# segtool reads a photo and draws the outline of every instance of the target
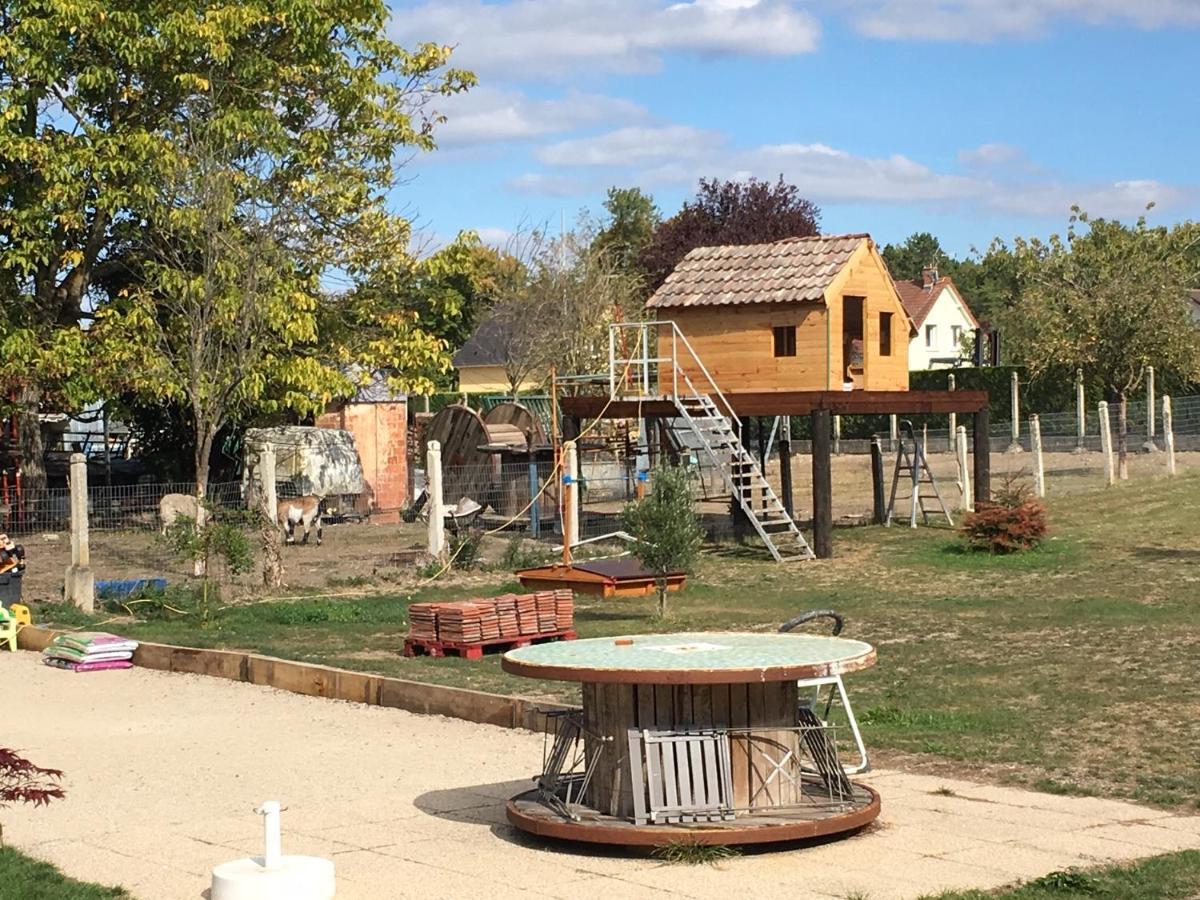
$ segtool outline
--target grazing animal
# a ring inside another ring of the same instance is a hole
[[[286,543],[291,544],[295,543],[295,527],[300,524],[303,528],[303,537],[301,543],[307,544],[310,532],[315,522],[316,542],[318,546],[322,544],[322,512],[323,496],[307,495],[293,498],[282,498],[278,500],[278,511],[277,515],[279,527],[283,530],[286,536]]]
[[[196,496],[174,493],[163,495],[159,505],[159,514],[162,534],[166,534],[167,530],[181,517],[186,517],[199,524],[200,519],[200,508]]]

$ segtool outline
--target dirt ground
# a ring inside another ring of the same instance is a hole
[[[350,589],[367,579],[394,584],[398,590],[421,582],[417,569],[425,543],[425,524],[384,524],[368,522],[326,525],[323,545],[284,546],[284,566],[288,587],[300,591]],[[191,567],[172,558],[151,532],[91,532],[91,559],[97,580],[160,576],[182,581]],[[24,597],[35,602],[60,600],[64,573],[70,561],[69,537],[64,533],[30,535],[23,538],[29,562],[24,579]],[[834,518],[843,523],[863,522],[871,515],[872,503],[869,456],[848,454],[833,457]],[[1047,491],[1053,496],[1094,489],[1103,483],[1102,456],[1097,453],[1056,453],[1045,455]],[[797,514],[806,521],[811,514],[811,457],[799,454],[793,458],[793,487]],[[1032,483],[1030,453],[1013,454],[996,452],[991,456],[993,484],[999,486],[1008,474]],[[928,457],[944,497],[955,510],[960,502],[954,458],[946,452]],[[1135,480],[1165,474],[1164,453],[1130,455],[1130,478]],[[586,504],[585,513],[602,513],[602,519],[590,521],[584,535],[615,530],[621,502]],[[257,570],[233,579],[233,595],[255,593],[260,579]],[[720,522],[729,503],[725,498],[700,503],[699,510]],[[1200,452],[1177,453],[1178,470],[1200,467]],[[489,542],[485,552],[495,561],[502,554],[506,538],[497,538]],[[886,457],[885,484],[890,488],[894,457]],[[768,476],[778,485],[778,463],[769,466]],[[899,497],[907,496],[902,486]]]
[[[1114,801],[1049,795],[881,770],[863,778],[883,796],[883,813],[874,827],[844,840],[751,853],[711,866],[669,866],[655,859],[534,840],[505,822],[504,800],[527,788],[543,754],[540,735],[387,709],[304,697],[242,683],[139,669],[81,674],[46,668],[33,652],[0,653],[0,680],[7,686],[5,739],[38,764],[64,770],[66,799],[40,809],[21,807],[4,810],[5,840],[83,880],[122,884],[141,900],[184,900],[206,896],[213,865],[262,852],[262,823],[252,810],[266,799],[282,801],[283,853],[325,856],[335,862],[339,900],[464,896],[578,898],[759,896],[809,898],[912,898],[948,889],[989,888],[1055,871],[1200,846],[1200,820]]]

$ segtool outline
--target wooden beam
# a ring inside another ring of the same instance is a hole
[[[832,540],[831,415],[828,409],[815,409],[810,414],[812,437],[813,510],[814,551],[817,557],[824,559],[833,557]]]
[[[791,457],[790,419],[785,417],[780,426],[779,443],[782,502],[786,511],[790,517],[794,518],[793,491]]]
[[[884,462],[883,451],[879,439],[876,437],[872,439],[870,448],[873,494],[873,523],[877,525],[885,525],[886,515],[886,501],[884,483]]]
[[[677,417],[678,412],[673,401],[665,399],[640,402],[635,400],[617,400],[610,402],[608,397],[595,395],[560,397],[560,407],[564,416],[568,416],[583,420],[593,420],[597,418],[614,419],[636,419],[640,417],[656,416]]]
[[[973,451],[974,501],[977,507],[981,502],[986,502],[991,499],[990,484],[990,419],[988,407],[976,411],[974,417]]]

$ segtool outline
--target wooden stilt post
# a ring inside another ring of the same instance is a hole
[[[1010,386],[1011,398],[1011,442],[1006,452],[1013,453],[1023,452],[1020,443],[1020,430],[1019,426],[1020,420],[1019,375],[1014,370],[1011,374],[1011,382]]]
[[[790,417],[784,415],[780,422],[779,446],[782,501],[788,516],[794,518],[794,509],[793,492],[790,425]]]
[[[1111,424],[1107,402],[1101,401],[1098,405],[1098,412],[1105,479],[1106,485],[1111,487],[1115,482],[1115,473],[1113,455]]]
[[[1031,448],[1034,459],[1035,494],[1040,498],[1044,498],[1046,494],[1044,466],[1039,416],[1033,413],[1030,417],[1030,430]]]
[[[882,446],[877,436],[872,438],[870,447],[873,494],[873,524],[880,525],[885,524],[886,512],[886,502],[884,482],[884,458]]]
[[[445,533],[445,526],[441,445],[439,441],[430,441],[427,448],[426,474],[428,520],[428,553],[436,559],[444,558],[447,547]]]
[[[975,506],[991,500],[990,481],[990,416],[988,408],[984,407],[974,413],[973,454],[974,452],[973,467],[974,481],[973,492]]]
[[[87,472],[86,457],[80,453],[73,453],[70,458],[70,499],[71,563],[65,574],[64,599],[90,614],[94,609],[95,592],[94,575],[90,567]]]
[[[956,446],[956,457],[959,481],[961,505],[962,510],[973,510],[971,484],[971,474],[968,468],[968,460],[966,430],[965,426],[958,426],[955,442]]]
[[[1077,424],[1077,435],[1076,446],[1073,452],[1077,454],[1086,452],[1085,442],[1086,432],[1086,416],[1084,382],[1082,369],[1078,369],[1076,375],[1076,402]]]
[[[1167,471],[1169,475],[1176,475],[1175,444],[1173,430],[1173,414],[1171,397],[1165,394],[1162,399],[1162,418],[1163,424],[1162,428],[1163,438],[1167,459]]]
[[[813,510],[814,553],[820,559],[832,558],[832,517],[831,434],[830,411],[819,409],[810,414],[812,430]]]

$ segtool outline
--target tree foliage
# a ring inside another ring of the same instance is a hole
[[[665,465],[653,470],[651,491],[644,499],[627,505],[622,512],[623,527],[638,541],[633,551],[645,567],[654,573],[658,590],[658,614],[664,617],[667,607],[667,576],[673,573],[690,570],[699,554],[703,539],[703,531],[695,514],[689,473],[685,468]]]
[[[894,280],[920,280],[925,267],[934,266],[940,276],[949,276],[980,322],[995,323],[1017,300],[1019,292],[1015,257],[1002,242],[994,241],[983,255],[975,251],[965,258],[959,259],[947,253],[941,246],[937,237],[928,232],[915,232],[901,243],[885,245],[882,254]]]
[[[818,233],[820,212],[815,204],[801,197],[797,186],[785,183],[781,177],[775,184],[752,178],[744,181],[701,179],[696,196],[685,202],[679,212],[661,223],[641,255],[641,264],[650,290],[656,289],[690,250],[703,246],[766,243],[786,238],[811,236]]]
[[[619,270],[629,276],[644,278],[646,273],[642,267],[642,256],[661,223],[661,214],[652,197],[637,188],[622,188],[612,187],[608,191],[604,206],[609,218],[601,231],[597,234],[594,243],[596,249],[608,255]]]
[[[430,97],[463,89],[473,78],[446,66],[450,49],[429,43],[407,51],[385,37],[389,12],[382,0],[254,0],[232,5],[211,0],[129,0],[116,6],[101,0],[9,0],[0,10],[0,276],[5,303],[0,315],[0,376],[21,386],[24,417],[32,423],[43,396],[70,409],[112,388],[100,379],[118,365],[96,365],[114,345],[97,342],[105,333],[79,327],[111,298],[92,293],[98,275],[131,259],[148,263],[139,275],[153,295],[182,291],[195,268],[166,263],[142,241],[147,231],[165,243],[178,228],[185,244],[199,226],[177,204],[182,174],[196,161],[189,153],[198,130],[232,184],[225,234],[248,251],[264,220],[273,223],[271,255],[287,262],[272,280],[273,324],[292,344],[320,344],[337,364],[364,353],[393,361],[400,372],[408,362],[396,353],[406,343],[428,348],[413,315],[352,304],[341,310],[373,326],[363,342],[345,348],[319,332],[321,278],[334,273],[358,285],[388,266],[397,278],[413,265],[402,253],[409,236],[408,224],[387,212],[382,202],[394,181],[394,158],[398,148],[431,149],[434,119],[423,112]],[[283,346],[276,374],[289,382],[279,402],[317,404],[333,382],[312,353],[296,356]],[[180,388],[157,362],[141,354],[126,361],[148,366],[135,377],[169,397]],[[150,306],[132,303],[121,311],[126,328],[151,322]],[[41,447],[25,447],[27,465],[36,465]]]

